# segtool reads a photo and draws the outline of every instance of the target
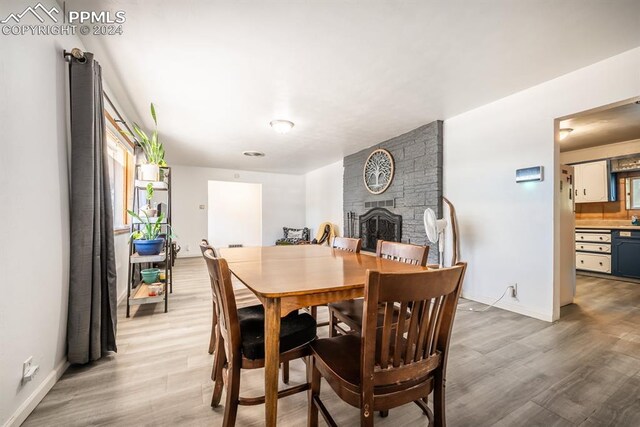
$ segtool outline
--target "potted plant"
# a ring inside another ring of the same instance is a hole
[[[141,228],[131,234],[131,238],[135,247],[135,251],[140,255],[158,255],[161,251],[164,243],[164,239],[160,237],[162,224],[164,218],[164,214],[161,214],[156,221],[151,221],[149,217],[145,215],[141,216],[130,210],[128,210],[129,215],[138,220],[142,224],[143,224]]]
[[[135,136],[127,132],[122,131],[125,134],[136,139],[144,152],[147,163],[140,165],[140,175],[139,179],[147,181],[159,181],[159,168],[166,165],[164,158],[165,151],[162,143],[158,142],[157,119],[154,103],[150,103],[150,107],[151,115],[154,121],[155,127],[150,137],[140,127],[137,123],[133,122],[133,129],[137,136]]]
[[[140,216],[144,215],[149,218],[155,217],[157,214],[157,209],[155,205],[152,200],[154,192],[153,183],[149,182],[146,187],[146,198],[147,204],[140,209]]]

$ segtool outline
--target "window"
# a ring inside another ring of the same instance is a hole
[[[126,230],[129,220],[127,210],[132,204],[132,170],[133,156],[130,150],[130,145],[120,134],[116,124],[107,113],[107,120],[112,126],[107,125],[106,135],[108,158],[108,166],[113,214],[114,229],[116,232]]]
[[[640,209],[640,177],[635,177],[630,179],[631,199],[631,209]]]

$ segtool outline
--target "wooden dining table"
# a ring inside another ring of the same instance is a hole
[[[220,250],[222,257],[226,259],[232,273],[236,277],[258,297],[265,309],[265,426],[276,426],[277,417],[279,360],[280,318],[299,308],[325,304],[363,296],[365,280],[367,270],[375,270],[383,272],[405,272],[426,270],[428,268],[380,258],[371,255],[343,251],[320,245],[294,245],[287,246],[224,248]]]

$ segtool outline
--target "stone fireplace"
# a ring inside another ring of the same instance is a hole
[[[439,218],[442,214],[443,122],[436,121],[358,152],[344,158],[343,195],[344,217],[344,235],[351,237],[360,237],[363,241],[362,250],[375,252],[377,239],[392,240],[423,245],[429,244],[424,230],[423,219],[424,210],[428,207],[434,209]],[[386,149],[392,154],[395,168],[393,180],[387,190],[380,194],[372,194],[366,188],[363,182],[363,167],[370,153],[377,148]],[[429,256],[429,262],[437,262],[437,248],[432,247]]]
[[[401,242],[402,236],[402,216],[394,214],[385,208],[374,208],[359,217],[360,236],[362,240],[362,250],[376,252],[377,240]]]

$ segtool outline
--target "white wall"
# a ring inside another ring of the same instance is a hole
[[[118,304],[125,301],[128,281],[128,269],[129,247],[129,232],[116,235],[114,239],[116,264],[117,286]]]
[[[199,244],[201,239],[208,235],[207,216],[208,180],[262,183],[262,200],[263,224],[262,239],[264,245],[270,245],[283,235],[282,227],[305,227],[305,188],[304,175],[293,175],[244,171],[176,165],[172,165],[172,190],[172,221],[177,240],[182,248],[179,257],[200,256]],[[199,209],[200,205],[204,205],[204,209]]]
[[[621,156],[631,155],[640,153],[640,139],[599,146],[564,152],[560,152],[560,162],[563,164],[569,164],[573,163],[604,159]]]
[[[240,244],[244,246],[262,246],[262,184],[221,181],[208,181],[208,242],[215,247],[227,247],[232,244]]]
[[[309,172],[305,176],[306,210],[306,224],[311,230],[311,238],[313,239],[317,231],[317,227],[323,222],[328,221],[337,226],[336,230],[338,235],[342,234],[343,222],[343,176],[344,172],[343,161],[341,160],[337,162]]]
[[[53,384],[65,366],[66,356],[65,347],[69,265],[69,202],[67,165],[66,76],[61,50],[81,45],[75,37],[0,36],[0,126],[2,130],[0,164],[0,220],[3,226],[0,260],[2,279],[0,306],[0,424],[4,426],[33,393],[43,395]],[[41,367],[33,382],[21,386],[22,363],[31,355],[33,362]],[[24,9],[24,2],[10,0],[2,9],[20,11]],[[54,5],[54,1],[43,1],[46,6]]]
[[[640,95],[640,47],[447,120],[444,125],[444,193],[456,207],[460,226],[462,260],[470,262],[462,294],[467,298],[489,303],[499,297],[507,286],[517,282],[519,298],[498,305],[511,310],[546,320],[557,318],[558,308],[554,301],[554,288],[559,276],[557,248],[558,212],[554,195],[557,190],[555,175],[560,152],[554,142],[554,119],[560,117]],[[515,184],[515,169],[535,165],[545,166],[544,182],[523,184]]]
[[[1,296],[0,301],[0,425],[19,425],[35,407],[66,369],[66,336],[69,268],[69,201],[67,111],[68,83],[67,64],[62,57],[63,49],[84,48],[79,38],[72,36],[1,36],[0,49],[0,149],[0,223],[4,224],[0,247]],[[119,277],[118,292],[126,291],[127,235],[116,236],[116,254],[118,258],[118,275],[124,269],[125,273]],[[34,380],[21,386],[22,364],[30,355],[40,370]],[[25,1],[5,0],[2,5],[3,12],[21,12],[25,7]],[[45,7],[60,6],[53,0],[41,0]],[[109,87],[103,75],[105,90]]]

